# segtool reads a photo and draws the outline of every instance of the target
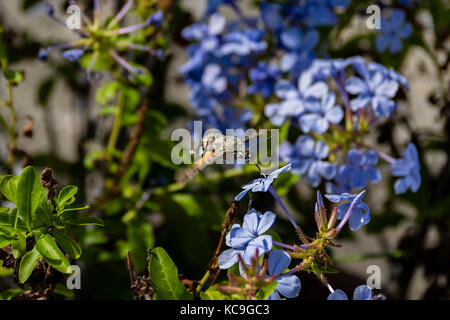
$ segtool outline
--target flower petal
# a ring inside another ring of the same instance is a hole
[[[328,296],[327,300],[348,300],[348,298],[347,296],[342,290],[338,289],[336,290]]]
[[[273,275],[280,275],[288,268],[291,261],[291,258],[289,254],[288,254],[283,250],[274,250],[270,255],[268,259],[268,273],[270,276]]]
[[[277,284],[278,282],[276,289],[279,293],[288,298],[294,298],[298,296],[301,289],[301,283],[299,278],[295,275],[282,275],[281,277],[277,279]]]
[[[239,252],[242,256],[243,250],[228,249],[221,253],[218,258],[218,264],[220,269],[227,269],[234,265],[238,260],[238,256]]]
[[[353,296],[353,300],[372,300],[372,290],[369,286],[365,285],[359,285],[355,290]]]

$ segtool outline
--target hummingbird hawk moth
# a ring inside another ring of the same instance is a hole
[[[223,160],[232,161],[241,160],[243,164],[251,159],[250,148],[245,144],[259,136],[255,134],[241,138],[229,135],[224,135],[218,132],[212,132],[205,135],[201,141],[200,145],[196,151],[194,151],[198,158],[194,163],[192,167],[180,170],[176,173],[175,180],[178,182],[186,182],[191,180],[201,171],[211,164],[216,163],[223,163]]]

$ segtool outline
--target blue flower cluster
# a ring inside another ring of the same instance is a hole
[[[126,27],[118,27],[120,23],[131,9],[134,3],[133,1],[128,1],[108,22],[104,23],[100,20],[100,15],[101,8],[99,0],[94,0],[94,11],[92,21],[84,12],[82,15],[83,24],[87,26],[80,29],[71,29],[69,30],[78,35],[79,39],[70,43],[55,45],[40,49],[38,56],[39,60],[46,61],[53,50],[65,50],[60,54],[67,60],[73,62],[78,62],[84,55],[91,54],[89,67],[87,69],[87,76],[89,81],[93,80],[91,73],[98,61],[106,56],[115,62],[132,76],[140,75],[144,72],[143,68],[136,67],[119,54],[129,50],[140,51],[148,53],[160,59],[164,59],[164,54],[161,49],[157,49],[137,42],[139,40],[128,37],[128,35],[151,26],[158,28],[163,24],[163,12],[159,10],[149,16],[144,22]],[[55,16],[54,8],[50,5],[46,5],[45,11],[49,17],[59,24],[67,28],[66,23],[61,19]],[[76,4],[75,0],[70,4]],[[123,43],[119,43],[119,38]]]
[[[218,258],[219,269],[229,269],[239,261],[239,255],[245,265],[250,265],[252,259],[257,255],[268,254],[268,276],[272,276],[277,283],[276,288],[267,299],[279,300],[281,295],[288,298],[296,298],[301,290],[301,280],[294,274],[298,269],[288,269],[291,262],[291,256],[285,250],[273,250],[274,245],[284,248],[295,249],[293,247],[274,241],[271,235],[267,233],[277,219],[275,213],[268,211],[262,214],[252,208],[244,217],[243,225],[234,224],[226,236],[226,245],[230,248],[222,252]],[[337,220],[342,220],[336,228],[338,233],[348,221],[351,230],[355,231],[370,221],[370,211],[368,207],[361,199],[365,191],[357,195],[346,193],[339,195],[325,195],[329,200],[339,204],[337,210]],[[293,170],[293,166],[289,164],[266,176],[254,180],[241,187],[245,190],[236,196],[235,200],[239,201],[249,192],[270,192],[282,208],[298,233],[299,228],[271,185],[279,175]],[[341,290],[337,290],[327,299],[344,299],[345,294]],[[316,210],[324,210],[323,199],[319,191],[317,197]]]
[[[317,187],[323,182],[328,193],[348,193],[380,181],[379,158],[392,164],[392,175],[400,178],[395,185],[395,193],[404,193],[409,189],[415,192],[420,185],[419,161],[408,150],[407,159],[393,164],[395,159],[380,156],[379,150],[361,143],[363,137],[376,122],[390,117],[397,108],[395,98],[401,88],[409,90],[406,78],[389,68],[358,56],[341,59],[322,59],[317,56],[316,48],[322,43],[318,27],[334,25],[338,20],[338,13],[349,5],[349,0],[286,1],[282,2],[259,1],[260,14],[255,17],[245,17],[239,8],[239,0],[210,0],[203,21],[183,29],[183,37],[193,42],[188,48],[189,59],[179,70],[190,88],[190,105],[195,110],[197,117],[204,121],[204,129],[213,127],[223,131],[227,129],[245,128],[249,120],[259,121],[261,110],[272,125],[278,127],[291,125],[302,132],[295,143],[284,142],[280,151],[281,160],[292,163],[292,173],[303,175],[311,186]],[[392,54],[402,49],[402,40],[411,34],[411,25],[401,9],[389,10],[389,17],[383,17],[380,30],[374,45],[380,52],[389,49]],[[220,13],[221,6],[231,7],[236,12],[237,19],[228,21]],[[410,169],[399,170],[405,161],[409,163]],[[257,183],[247,187],[255,190],[260,187]]]

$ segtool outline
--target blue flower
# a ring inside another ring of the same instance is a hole
[[[337,203],[346,202],[339,205],[338,208],[338,214],[337,219],[341,220],[345,218],[348,218],[350,229],[354,231],[358,230],[362,226],[367,224],[370,220],[370,211],[368,206],[363,202],[360,199],[365,192],[365,190],[359,194],[342,193],[341,195],[325,195],[326,198],[332,202]],[[355,199],[358,200],[354,205],[352,212],[348,212],[350,208],[352,203]],[[346,217],[346,213],[350,213],[350,218]]]
[[[62,51],[62,56],[68,60],[74,62],[76,62],[84,55],[85,51],[81,49],[70,49],[72,50],[67,50],[63,52]]]
[[[217,13],[210,16],[208,24],[200,23],[194,24],[182,30],[182,36],[187,40],[193,40],[200,41],[199,47],[202,51],[207,52],[212,52],[218,49],[220,42],[218,37],[223,31],[225,27],[226,21],[225,17]]]
[[[224,45],[223,43],[219,50],[219,55],[226,55],[235,54],[239,56],[246,56],[253,52],[257,53],[265,51],[267,47],[267,43],[263,39],[263,33],[261,30],[253,29],[246,29],[242,31],[238,30],[227,33],[224,37]]]
[[[269,188],[273,182],[278,176],[281,173],[287,172],[291,170],[291,165],[289,162],[289,164],[285,166],[274,171],[267,176],[263,178],[259,178],[254,180],[247,184],[242,186],[244,190],[235,197],[235,200],[238,201],[244,197],[249,191],[256,192],[266,192],[270,189]]]
[[[418,153],[416,148],[414,144],[410,143],[407,147],[404,153],[403,158],[396,160],[391,166],[391,172],[394,177],[402,177],[396,181],[394,185],[394,189],[396,194],[400,194],[404,193],[409,189],[415,193],[419,188],[421,183],[420,169],[420,165],[418,157]]]
[[[377,116],[382,116],[387,117],[395,110],[396,106],[395,102],[391,100],[395,95],[398,89],[398,82],[387,77],[385,73],[377,68],[368,68],[364,65],[355,66],[363,79],[356,77],[352,77],[348,79],[345,85],[347,91],[352,94],[359,96],[351,101],[351,107],[353,111],[363,108],[370,104]]]
[[[348,0],[325,0],[305,1],[305,2],[296,0],[305,6],[304,15],[303,19],[308,26],[328,26],[337,24],[338,19],[334,12],[334,7],[346,8],[350,1]]]
[[[328,151],[329,153],[328,145],[322,140],[315,143],[314,139],[309,136],[304,135],[299,137],[294,147],[286,143],[280,147],[280,156],[283,161],[288,161],[292,162],[292,172],[296,174],[306,174],[307,181],[311,186],[316,187],[320,184],[322,177],[326,179],[332,179],[336,173],[336,167],[329,162],[324,160],[328,157]]]
[[[379,170],[375,165],[376,165],[378,161],[378,157],[376,152],[372,150],[368,150],[363,154],[359,151],[355,149],[350,149],[347,155],[348,164],[344,165],[343,169],[341,173],[349,179],[351,187],[360,189],[366,186],[369,182],[374,183],[378,182],[381,178],[381,174]]]
[[[281,71],[288,71],[292,74],[293,78],[297,78],[303,70],[306,70],[310,65],[314,57],[313,49],[316,45],[319,39],[319,33],[315,30],[311,30],[304,32],[299,28],[290,28],[280,33],[280,43],[283,49],[284,49],[288,52],[282,56],[280,63]]]
[[[272,249],[272,236],[262,234],[269,230],[275,221],[276,215],[270,211],[260,214],[253,209],[245,215],[242,227],[238,224],[234,224],[226,237],[226,244],[232,249],[228,249],[221,253],[218,259],[219,269],[227,269],[234,265],[238,260],[238,255],[239,253],[246,264],[250,264],[251,259],[257,252],[261,255]]]
[[[362,64],[364,63],[364,58],[357,56],[352,57],[345,59],[315,59],[312,64],[311,69],[315,79],[318,80],[325,80],[331,77],[335,79],[339,79],[347,66],[357,64],[357,63]]]
[[[409,90],[409,86],[406,78],[400,74],[396,72],[391,68],[389,68],[389,69],[382,65],[377,63],[371,62],[367,64],[367,69],[371,72],[375,72],[377,71],[383,73],[384,76],[389,79],[395,81],[401,85],[406,89]],[[358,61],[357,66],[357,67],[361,65]]]
[[[354,300],[372,300],[372,290],[369,286],[365,285],[360,285],[354,290],[353,299]],[[347,296],[342,290],[338,289],[332,293],[328,296],[327,300],[348,300]]]
[[[342,120],[343,116],[343,112],[340,106],[335,105],[335,94],[331,92],[326,95],[322,97],[321,101],[310,101],[306,103],[306,112],[300,116],[298,121],[301,129],[306,133],[308,133],[312,130],[318,133],[323,133],[327,131],[329,127],[329,123],[338,124]]]
[[[402,48],[402,39],[407,38],[411,35],[412,31],[412,27],[410,23],[405,23],[405,15],[404,11],[398,9],[394,9],[391,13],[390,19],[384,18],[384,16],[381,20],[381,29],[379,34],[376,39],[376,47],[377,51],[382,52],[388,49],[392,54],[399,52]]]
[[[288,298],[294,298],[298,296],[301,288],[301,284],[300,280],[296,275],[288,274],[282,274],[288,267],[291,261],[291,256],[282,250],[276,250],[271,252],[268,259],[268,276],[276,275],[275,281],[277,281],[277,285],[275,290],[268,298],[268,300],[280,300],[280,294]]]
[[[275,94],[284,101],[277,103],[269,104],[265,106],[265,115],[270,118],[273,125],[280,126],[283,124],[287,117],[293,116],[294,117],[301,115],[305,111],[307,102],[316,100],[327,94],[328,88],[325,82],[320,81],[318,82],[314,82],[313,75],[309,70],[302,73],[298,80],[297,88],[290,82],[286,80],[279,81],[275,86]]]
[[[265,25],[269,30],[276,31],[283,29],[284,23],[283,15],[281,13],[282,6],[278,3],[262,2],[260,4],[261,16],[263,21]]]
[[[219,6],[223,4],[225,4],[233,6],[236,4],[234,2],[237,0],[208,0],[207,7],[205,14],[206,15],[210,15],[216,12],[217,11]]]
[[[254,82],[248,87],[247,92],[250,94],[255,94],[259,93],[266,98],[270,97],[274,93],[274,89],[277,78],[281,73],[278,67],[274,65],[268,65],[261,61],[259,61],[257,67],[250,70],[250,79]]]

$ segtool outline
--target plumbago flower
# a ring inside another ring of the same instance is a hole
[[[302,73],[298,80],[297,89],[290,81],[282,80],[277,83],[275,87],[275,92],[278,97],[285,100],[279,103],[269,104],[265,106],[265,115],[270,118],[273,125],[280,126],[284,123],[287,117],[293,117],[300,116],[305,111],[307,103],[315,101],[327,94],[328,88],[326,83],[321,81],[314,82],[313,74],[307,71]]]
[[[281,47],[287,51],[280,60],[281,71],[289,71],[294,78],[298,77],[302,71],[308,68],[314,58],[313,50],[319,39],[319,33],[315,30],[310,30],[304,33],[300,28],[294,27],[296,28],[290,28],[280,33],[280,38]]]
[[[376,152],[372,150],[368,150],[364,153],[363,153],[356,149],[350,149],[347,155],[347,159],[348,163],[337,167],[336,174],[333,179],[333,181],[326,182],[326,189],[328,193],[340,194],[341,193],[348,193],[353,188],[357,188],[359,189],[365,187],[369,182],[374,183],[378,182],[381,178],[381,174],[378,168],[375,166],[378,162],[378,157]]]
[[[369,286],[365,285],[360,285],[354,290],[353,299],[354,300],[373,300],[373,295],[372,290]],[[328,295],[327,301],[328,300],[348,300],[348,298],[346,294],[342,290],[338,289]]]
[[[271,186],[274,180],[278,177],[280,173],[287,172],[291,170],[291,163],[285,166],[274,171],[267,176],[262,178],[258,178],[241,187],[245,190],[241,192],[235,197],[235,201],[241,200],[249,191],[256,192],[267,192]]]
[[[96,66],[97,62],[101,61],[102,63],[109,64],[113,61],[140,80],[144,81],[144,77],[140,76],[144,71],[143,67],[138,67],[122,58],[119,53],[130,50],[134,50],[146,52],[159,58],[163,56],[160,50],[141,43],[136,43],[136,38],[129,37],[129,34],[146,28],[152,26],[156,28],[161,26],[163,19],[163,15],[162,11],[158,11],[147,18],[144,22],[134,25],[126,27],[118,27],[119,24],[131,8],[134,2],[130,0],[126,2],[120,11],[103,27],[101,25],[99,0],[94,0],[94,15],[93,20],[89,19],[86,15],[82,15],[85,26],[80,30],[70,30],[80,36],[80,39],[66,44],[56,45],[43,48],[39,51],[38,58],[45,61],[53,50],[64,50],[61,55],[71,62],[76,62],[85,57],[89,61],[86,66],[87,70],[88,79],[91,80],[91,72]],[[48,4],[45,11],[52,19],[66,27],[65,22],[55,16],[53,8]],[[70,2],[75,5],[75,0]]]
[[[239,113],[232,106],[234,97],[240,94],[241,83],[247,79],[247,75],[240,70],[254,70],[257,66],[250,65],[250,61],[257,61],[256,55],[266,49],[267,45],[263,38],[264,33],[260,30],[253,28],[241,29],[238,24],[228,25],[225,19],[220,13],[216,12],[209,17],[208,23],[198,23],[183,29],[182,34],[185,39],[196,42],[188,47],[189,60],[179,69],[179,73],[184,77],[191,90],[189,97],[191,102],[191,106],[201,120],[205,121],[204,128],[217,128],[217,125],[226,128],[235,127],[237,122],[242,123],[242,115],[247,115],[249,110],[243,107]],[[256,92],[260,90],[265,92],[269,89],[260,70],[260,74],[254,74],[255,79],[259,77],[261,86],[257,85],[251,89]],[[210,65],[214,65],[214,69],[211,69]],[[230,117],[231,113],[235,116]]]
[[[336,173],[336,166],[325,160],[328,156],[329,151],[328,146],[325,141],[321,140],[316,143],[312,137],[303,135],[305,136],[300,136],[294,146],[293,146],[288,143],[284,143],[280,148],[280,156],[283,161],[288,161],[292,163],[292,172],[301,175],[305,174],[308,182],[312,186],[317,187],[323,178],[328,179],[332,179]]]
[[[257,67],[250,70],[249,76],[253,83],[248,87],[247,92],[249,94],[260,94],[266,98],[270,97],[274,92],[275,83],[277,82],[277,78],[282,74],[278,66],[272,64],[268,65],[261,61],[260,60]]]
[[[325,133],[328,129],[330,124],[338,124],[343,118],[344,114],[341,107],[335,104],[335,94],[331,92],[326,95],[324,95],[320,101],[310,101],[306,103],[306,112],[300,116],[298,121],[300,127],[305,133],[309,133],[310,131],[314,131],[318,133]]]
[[[395,95],[398,89],[398,82],[387,77],[383,71],[373,68],[369,69],[364,65],[359,65],[357,71],[363,79],[354,76],[348,79],[345,85],[346,90],[350,93],[359,96],[351,101],[351,107],[353,111],[365,108],[370,104],[373,110],[377,116],[388,117],[396,108],[396,103],[392,99]]]
[[[414,192],[416,192],[420,186],[421,182],[420,169],[420,165],[418,157],[418,153],[416,148],[414,144],[410,143],[407,147],[404,153],[403,158],[395,160],[391,166],[391,172],[394,177],[402,177],[396,181],[394,185],[394,189],[396,194],[404,193],[409,189]]]
[[[348,163],[344,167],[342,174],[348,177],[353,188],[357,188],[359,189],[365,187],[369,182],[374,183],[378,182],[381,178],[381,174],[379,170],[375,165],[376,165],[378,161],[378,157],[376,152],[372,150],[367,150],[364,154],[359,151],[360,150],[352,149],[348,151],[347,157]]]
[[[262,235],[271,228],[276,218],[275,214],[269,211],[262,214],[253,209],[245,215],[242,227],[238,224],[234,224],[226,237],[226,243],[231,249],[226,250],[219,256],[218,260],[219,268],[224,269],[228,269],[239,260],[238,256],[240,254],[246,264],[250,264],[250,260],[257,253],[262,254],[272,249],[272,237],[269,235]]]
[[[405,23],[405,12],[399,9],[391,10],[391,15],[389,19],[382,16],[381,22],[381,26],[380,33],[376,39],[376,47],[377,51],[382,52],[388,49],[393,54],[399,52],[402,48],[402,39],[407,38],[412,34],[412,27],[410,23]]]
[[[339,203],[343,203],[338,206],[337,213],[337,217],[341,222],[338,227],[338,229],[342,227],[348,219],[351,231],[357,231],[361,226],[366,225],[370,220],[370,211],[369,207],[365,203],[360,200],[366,191],[364,191],[357,195],[356,194],[344,193],[340,195],[325,195],[326,198],[332,202]],[[350,210],[352,212],[350,216],[347,215]]]
[[[284,273],[289,266],[291,261],[291,258],[289,254],[282,250],[275,250],[269,255],[268,262],[268,276],[276,276],[275,280],[277,284],[275,291],[269,296],[268,300],[280,300],[280,294],[288,298],[294,298],[298,296],[301,289],[301,283],[299,278],[295,275],[287,273]]]

